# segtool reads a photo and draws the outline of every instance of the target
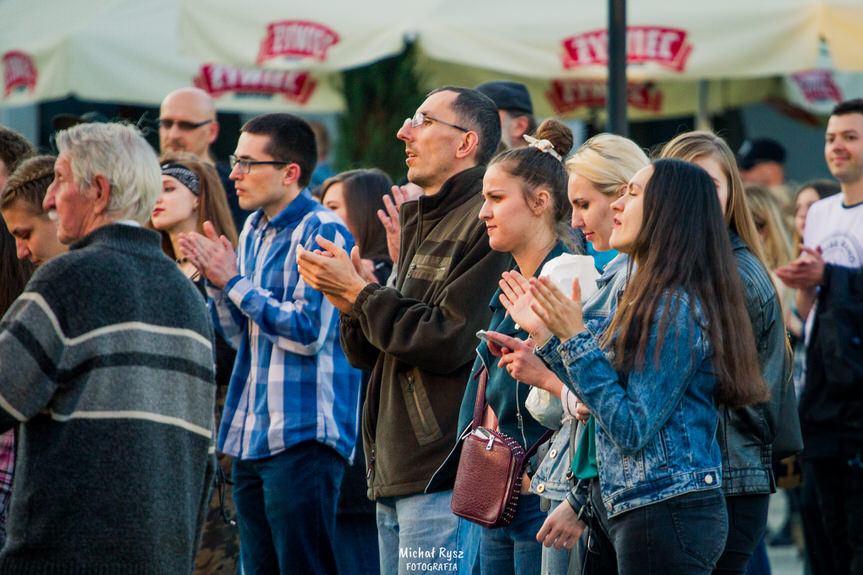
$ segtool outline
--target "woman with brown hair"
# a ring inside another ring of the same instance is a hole
[[[24,160],[9,178],[0,196],[0,210],[8,228],[16,240],[18,259],[28,259],[36,266],[59,254],[67,252],[67,247],[58,240],[56,225],[41,207],[48,188],[54,179],[54,165],[56,157],[48,155],[41,155]]]
[[[711,132],[695,131],[679,135],[664,146],[661,156],[691,162],[706,170],[712,179],[725,217],[734,250],[734,260],[744,288],[745,303],[757,347],[760,372],[770,391],[770,399],[765,404],[736,410],[722,407],[717,434],[722,452],[723,470],[723,488],[730,524],[737,526],[730,530],[724,551],[717,564],[715,573],[744,573],[748,560],[765,533],[770,492],[776,490],[771,459],[777,456],[784,457],[793,453],[777,453],[773,441],[779,437],[799,437],[799,422],[791,381],[792,355],[785,329],[781,305],[776,289],[768,271],[761,241],[751,215],[734,155],[726,142]],[[782,402],[795,402],[790,409],[781,409]],[[776,445],[793,452],[795,446]]]
[[[215,168],[204,162],[191,153],[168,153],[161,157],[163,190],[154,207],[148,227],[159,231],[162,236],[162,248],[167,255],[176,261],[187,277],[197,278],[197,270],[186,259],[179,248],[179,234],[194,231],[202,233],[204,221],[212,222],[217,234],[226,236],[233,246],[237,244],[237,231],[230,214],[225,192]]]
[[[333,211],[343,220],[354,239],[360,255],[364,277],[369,280],[385,285],[394,265],[388,253],[386,231],[377,216],[377,211],[384,209],[383,197],[390,192],[392,185],[390,178],[379,169],[358,169],[340,173],[325,180],[321,186],[321,203]],[[358,456],[352,465],[346,468],[341,484],[337,509],[335,552],[337,566],[340,573],[378,573],[380,569],[375,504],[367,498],[366,469],[364,458]],[[361,403],[365,401],[366,386],[370,373],[364,370],[361,391]],[[357,443],[357,453],[363,453],[362,434],[358,434]]]
[[[486,225],[489,244],[494,251],[511,253],[517,270],[528,278],[538,274],[546,263],[571,251],[570,205],[567,196],[567,174],[563,161],[573,146],[572,132],[557,120],[545,120],[527,146],[504,151],[492,159],[484,175],[482,192],[484,201],[478,216]],[[528,389],[497,362],[503,351],[493,338],[487,342],[479,341],[477,357],[466,387],[459,414],[458,431],[471,427],[477,403],[485,406],[483,426],[507,435],[520,444],[525,452],[545,439],[547,429],[528,413],[527,406]],[[518,575],[541,574],[542,547],[536,536],[547,515],[541,508],[539,496],[528,491],[529,481],[524,475],[517,507],[510,525],[495,529],[483,527],[479,532],[479,571],[484,574],[508,573]],[[528,333],[507,313],[496,292],[489,304],[493,312],[488,330],[526,339]],[[435,475],[441,479],[455,474],[458,458],[450,456]],[[452,486],[432,478],[436,490]]]
[[[237,242],[237,234],[225,193],[216,169],[192,154],[179,152],[165,155],[161,158],[163,190],[156,203],[147,226],[161,233],[163,250],[199,288],[203,294],[204,280],[179,249],[179,234],[194,231],[203,234],[203,223],[210,220],[218,234],[227,237],[234,247]],[[195,574],[202,575],[219,572],[236,573],[239,562],[239,535],[234,522],[229,519],[227,511],[234,509],[230,491],[225,485],[230,481],[231,457],[221,453],[217,455],[221,472],[217,470],[217,483],[207,514],[201,545],[195,563]],[[218,428],[236,352],[216,333],[216,430]]]
[[[385,284],[393,265],[387,249],[386,231],[378,218],[377,211],[385,209],[383,198],[392,189],[392,183],[388,175],[378,169],[346,171],[325,180],[321,187],[321,204],[334,211],[345,223],[352,235],[360,251],[360,256],[367,279]]]

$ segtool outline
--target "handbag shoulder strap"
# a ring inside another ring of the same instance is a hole
[[[483,366],[475,377],[479,380],[474,409],[474,413],[472,425],[472,429],[476,429],[481,426],[483,413],[486,403],[485,394],[488,377],[488,370]],[[525,453],[524,459],[525,461],[534,455],[539,447],[553,435],[553,430],[548,429]]]
[[[485,406],[485,394],[488,377],[488,370],[483,366],[476,375],[479,381],[475,403],[473,420],[472,425],[472,429],[476,429],[480,427],[482,423],[482,417]]]
[[[525,452],[524,459],[526,461],[532,457],[536,452],[540,446],[544,443],[553,435],[554,431],[549,429]]]

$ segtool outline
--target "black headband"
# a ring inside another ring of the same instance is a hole
[[[195,195],[199,195],[199,177],[192,171],[188,168],[178,163],[166,163],[161,166],[162,175],[173,177],[179,181],[184,185]]]

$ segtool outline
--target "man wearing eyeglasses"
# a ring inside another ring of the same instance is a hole
[[[238,515],[243,571],[257,574],[336,573],[333,545],[337,499],[345,464],[353,459],[357,437],[360,371],[349,365],[339,342],[339,316],[332,304],[298,277],[296,259],[297,249],[317,250],[316,237],[350,251],[354,243],[346,227],[334,213],[317,203],[306,189],[317,160],[315,136],[307,122],[291,114],[269,114],[252,119],[243,126],[231,164],[240,206],[253,211],[241,235],[236,256],[228,239],[216,236],[211,224],[203,225],[207,236],[192,233],[180,237],[183,252],[208,280],[211,314],[217,330],[238,350],[219,431],[218,450],[233,456],[233,493]]]
[[[367,282],[353,269],[345,251],[321,241],[332,257],[301,251],[300,272],[313,287],[323,290],[341,311],[341,341],[352,364],[373,370],[363,411],[363,434],[368,472],[369,496],[376,500],[381,572],[388,575],[449,570],[470,573],[475,549],[471,544],[473,526],[451,514],[450,505],[454,477],[444,478],[434,493],[424,493],[429,482],[456,442],[458,413],[477,346],[475,332],[486,327],[490,319],[489,304],[501,273],[511,264],[509,255],[491,251],[483,223],[478,218],[483,174],[500,140],[500,121],[494,101],[474,90],[446,86],[431,93],[396,135],[405,145],[408,180],[424,189],[425,196],[401,204],[401,256],[395,289]]]
[[[241,208],[236,197],[233,183],[229,176],[229,169],[224,163],[216,162],[209,149],[219,136],[219,125],[212,97],[206,92],[198,88],[189,87],[176,90],[168,94],[163,100],[160,108],[159,125],[159,134],[160,150],[162,154],[183,151],[193,153],[204,161],[216,167],[223,185],[235,225],[241,230],[250,212]]]

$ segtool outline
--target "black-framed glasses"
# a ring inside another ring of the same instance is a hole
[[[229,155],[229,163],[231,170],[232,170],[239,165],[241,172],[245,174],[249,174],[253,165],[287,165],[291,163],[286,161],[258,161],[242,158],[238,158],[234,155]]]
[[[430,121],[435,122],[452,127],[466,133],[472,131],[465,128],[430,116],[419,111],[411,118],[406,119],[406,122],[410,122],[411,127],[416,128],[424,125],[425,121]]]
[[[176,124],[181,131],[192,131],[215,121],[211,119],[200,122],[192,122],[179,120],[175,120],[167,118],[159,118],[159,126],[163,129],[169,130]]]

